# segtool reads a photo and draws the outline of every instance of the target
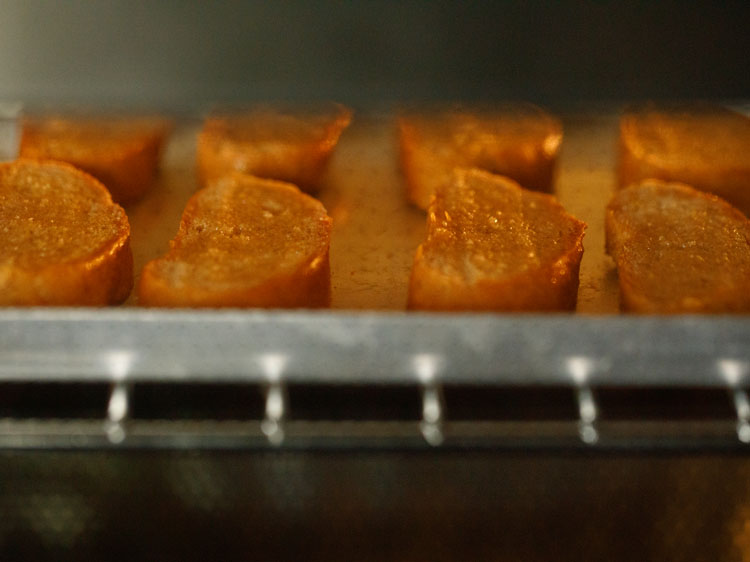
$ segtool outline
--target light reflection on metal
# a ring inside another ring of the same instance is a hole
[[[104,359],[104,368],[114,381],[122,381],[126,379],[131,369],[133,362],[133,353],[129,351],[110,351],[105,354]]]
[[[443,443],[444,437],[442,428],[444,413],[444,400],[441,386],[434,384],[428,384],[423,387],[422,392],[422,420],[420,423],[420,429],[427,443],[433,446],[437,446]]]
[[[108,439],[111,443],[116,444],[122,443],[126,437],[126,431],[125,424],[129,416],[130,410],[130,387],[125,383],[121,382],[117,382],[113,384],[108,403],[107,412],[107,419],[105,423],[105,431]]]
[[[566,369],[576,384],[580,386],[586,384],[590,375],[594,368],[594,362],[591,358],[583,356],[571,356],[566,359]]]
[[[287,414],[287,401],[286,390],[282,380],[282,375],[289,358],[283,353],[267,353],[260,356],[259,360],[265,377],[269,382],[266,392],[265,415],[261,423],[261,430],[266,436],[270,444],[274,446],[280,446],[285,438],[283,422]]]
[[[414,356],[413,361],[413,368],[419,380],[422,384],[428,384],[435,380],[436,375],[442,366],[442,358],[438,355],[430,353],[422,353]]]
[[[736,387],[742,384],[745,378],[750,370],[750,366],[747,361],[732,359],[728,359],[724,358],[717,361],[717,367],[721,375],[730,387]]]
[[[750,444],[750,403],[747,392],[739,387],[746,382],[747,375],[750,370],[748,361],[727,358],[717,359],[717,368],[721,376],[731,388],[733,401],[737,417],[736,430],[739,441],[746,444]]]
[[[579,434],[582,441],[588,444],[595,444],[599,439],[599,433],[595,426],[598,415],[598,410],[592,390],[587,387],[582,387],[577,390],[577,397],[579,409]]]
[[[433,446],[439,446],[444,440],[443,428],[444,406],[444,400],[441,386],[436,382],[438,374],[443,365],[443,358],[439,355],[430,353],[415,354],[412,360],[412,368],[422,386],[422,419],[419,426],[422,434],[427,443]]]
[[[261,429],[268,439],[269,443],[275,446],[279,446],[283,443],[285,436],[283,421],[286,416],[287,404],[286,393],[284,388],[281,383],[271,383],[267,390],[266,397],[265,416],[261,424]]]
[[[735,389],[733,393],[734,403],[737,416],[737,435],[739,440],[744,443],[750,444],[750,401],[747,392],[741,389]]]
[[[259,360],[261,365],[261,368],[267,380],[273,383],[279,381],[288,361],[288,357],[284,354],[280,353],[267,353],[260,356]]]

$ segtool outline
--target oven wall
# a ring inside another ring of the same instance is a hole
[[[565,454],[481,452],[224,452],[205,453],[92,451],[88,452],[0,453],[0,560],[159,560],[163,562],[191,560],[422,561],[535,561],[628,560],[746,562],[750,556],[750,465],[744,457],[728,455]]]
[[[436,2],[409,0],[400,2],[286,1],[278,2],[188,1],[133,2],[125,0],[48,2],[41,0],[0,0],[0,98],[33,101],[157,104],[175,106],[225,100],[336,98],[353,104],[417,98],[524,98],[544,103],[651,97],[746,98],[750,93],[747,55],[750,51],[750,2],[594,2],[562,1]]]

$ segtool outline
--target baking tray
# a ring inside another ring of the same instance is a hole
[[[287,385],[410,386],[418,391],[423,409],[420,419],[403,427],[387,425],[372,432],[315,426],[339,446],[345,434],[363,437],[352,442],[445,444],[447,421],[443,385],[494,387],[562,387],[572,390],[578,413],[562,432],[544,425],[472,427],[465,436],[496,436],[487,443],[526,443],[548,430],[548,443],[568,443],[561,435],[589,444],[604,442],[595,426],[600,414],[594,391],[604,388],[690,387],[726,389],[736,416],[716,430],[700,426],[671,441],[657,431],[644,441],[633,440],[632,425],[615,444],[740,444],[750,441],[750,408],[744,388],[750,384],[750,319],[744,316],[626,316],[618,313],[616,270],[604,250],[604,208],[613,190],[617,107],[562,113],[565,131],[555,191],[569,212],[588,223],[576,314],[537,315],[405,313],[408,278],[414,251],[425,234],[425,214],[407,205],[399,172],[392,110],[359,112],[337,148],[319,195],[334,220],[331,248],[332,302],[331,311],[210,311],[140,309],[133,295],[121,308],[9,309],[0,310],[0,383],[111,383],[111,392],[102,410],[109,432],[100,424],[63,429],[53,421],[45,425],[6,419],[0,427],[0,445],[25,446],[128,444],[180,446],[225,443],[249,443],[247,423],[233,429],[224,424],[223,441],[210,431],[203,442],[197,428],[186,441],[187,424],[147,429],[139,442],[125,424],[132,406],[132,385],[147,383],[176,384],[257,384],[265,399],[264,429],[255,423],[253,432],[264,443],[290,443],[290,431],[281,432],[282,422],[290,418]],[[158,182],[144,200],[126,208],[131,223],[136,279],[145,262],[163,253],[177,228],[184,204],[197,187],[194,168],[195,138],[201,122],[200,112],[180,116],[165,152]],[[1,104],[5,117],[0,130],[0,157],[13,157],[21,104]],[[306,426],[297,430],[303,445],[319,444]]]

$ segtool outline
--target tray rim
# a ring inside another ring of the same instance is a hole
[[[0,311],[0,382],[88,382],[263,383],[278,382],[326,384],[453,384],[603,386],[690,386],[735,388],[750,385],[750,319],[744,316],[627,316],[554,314],[536,315],[409,313],[392,311],[179,310],[120,308],[11,308]]]

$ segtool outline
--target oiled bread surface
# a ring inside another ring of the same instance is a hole
[[[559,120],[537,106],[525,103],[508,103],[484,107],[448,106],[402,111],[398,120],[401,166],[405,178],[408,198],[417,206],[426,209],[437,188],[449,180],[455,167],[475,168],[510,177],[524,188],[546,192],[552,191],[557,156],[562,137],[562,126]]]
[[[242,110],[218,112],[206,118],[198,139],[197,156],[199,178],[203,186],[227,174],[238,171],[260,177],[285,181],[293,184],[308,192],[319,190],[321,178],[340,136],[352,119],[352,111],[343,105],[331,103],[308,108],[276,105],[259,105]]]
[[[179,229],[166,255],[148,263],[143,270],[139,285],[139,303],[148,306],[187,307],[328,307],[330,300],[330,274],[328,253],[331,227],[331,221],[322,205],[290,184],[234,173],[197,192],[189,201],[184,211]]]
[[[426,240],[417,250],[410,280],[409,307],[413,309],[436,310],[553,311],[574,309],[577,301],[578,278],[585,224],[566,213],[553,196],[524,190],[512,180],[477,170],[456,169],[452,180],[439,189],[428,211]]]
[[[19,152],[21,157],[52,159],[68,162],[98,178],[111,193],[113,200],[119,203],[130,203],[142,197],[154,184],[164,143],[171,128],[170,122],[165,118],[116,115],[82,115],[76,116],[63,115],[59,116],[27,116],[23,121]]]
[[[750,121],[750,117],[720,106],[702,103],[659,105],[648,103],[628,110],[621,116],[620,127],[618,182],[620,187],[636,184],[650,178],[684,183],[697,189],[718,195],[745,213],[750,215]]]
[[[607,208],[606,223],[607,249],[617,264],[619,278],[621,307],[626,311],[645,313],[717,313],[750,311],[750,221],[744,215],[721,199],[683,184],[650,180],[617,192]]]
[[[130,232],[128,220],[122,208],[114,203],[104,186],[91,176],[65,163],[22,159],[14,162],[0,164],[0,276],[0,305],[102,305],[122,302],[127,298],[133,283],[133,260],[130,245]]]

